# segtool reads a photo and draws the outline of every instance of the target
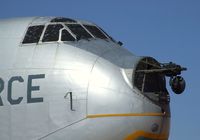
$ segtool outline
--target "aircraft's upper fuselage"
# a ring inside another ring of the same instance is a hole
[[[11,65],[7,67],[11,69],[12,62],[15,56],[16,50],[22,48],[27,48],[33,46],[41,46],[49,44],[65,44],[69,46],[73,46],[91,53],[97,56],[97,57],[101,57],[122,68],[133,68],[136,62],[140,58],[135,56],[131,53],[122,47],[107,34],[99,27],[92,23],[84,21],[70,19],[66,18],[46,17],[30,17],[28,18],[20,18],[4,20],[0,21],[0,29],[1,51],[1,55],[5,55],[3,58],[9,57],[9,59],[6,63],[6,65]],[[2,60],[4,62],[1,58],[0,64]]]

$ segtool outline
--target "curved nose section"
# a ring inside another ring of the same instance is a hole
[[[124,69],[112,64],[104,59],[99,58],[96,62],[92,70],[89,82],[88,91],[87,114],[87,118],[89,121],[91,127],[90,131],[97,135],[100,133],[104,136],[109,138],[100,138],[107,140],[113,139],[118,140],[141,140],[145,139],[154,140],[163,140],[168,138],[169,127],[169,120],[166,114],[167,104],[165,108],[162,109],[160,105],[156,104],[158,101],[157,93],[153,93],[149,92],[149,97],[145,94],[135,87],[133,82],[134,78],[133,75],[135,75],[134,67],[131,69],[123,72]],[[130,81],[130,86],[125,81]],[[144,75],[142,75],[141,79],[144,79]],[[130,76],[126,76],[129,73]],[[125,80],[125,76],[128,79]]]
[[[141,129],[138,129],[132,133],[127,136],[124,140],[168,140],[170,127],[170,117],[163,113],[163,116],[159,116],[162,117],[159,119],[161,119],[160,123],[157,123],[152,121],[152,125],[151,126],[150,131],[146,129],[145,131],[145,128],[140,130]],[[153,118],[156,120],[156,117]],[[147,126],[148,126],[147,122],[146,125]],[[142,124],[145,125],[145,123]],[[148,120],[147,117],[146,119]]]

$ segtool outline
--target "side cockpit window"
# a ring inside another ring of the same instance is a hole
[[[70,29],[72,33],[76,35],[76,37],[78,40],[81,39],[88,39],[93,37],[80,25],[78,24],[66,24],[66,26]]]
[[[30,26],[27,31],[23,41],[22,44],[37,43],[39,42],[41,35],[44,29],[44,26],[43,25],[39,25],[37,26]]]
[[[54,24],[52,25],[48,25],[45,32],[43,37],[42,42],[47,42],[58,41],[59,39],[59,32],[61,28],[62,30],[63,26],[64,25],[58,24]]]
[[[75,38],[65,29],[62,30],[61,41],[75,41]]]
[[[107,37],[95,26],[88,25],[84,25],[85,28],[94,35],[94,37],[102,39],[107,39]]]

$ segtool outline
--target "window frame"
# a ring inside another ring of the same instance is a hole
[[[76,34],[71,31],[73,30],[70,30],[70,29],[67,25],[73,24],[81,26],[91,37],[91,39],[96,39],[98,38],[94,36],[84,25],[92,26],[96,27],[105,37],[108,37],[104,39],[106,40],[110,40],[114,41],[107,33],[98,26],[94,24],[84,23],[78,22],[74,23],[62,22],[48,22],[50,23],[42,24],[31,24],[28,26],[27,27],[23,35],[23,37],[20,43],[22,45],[20,46],[33,45],[44,44],[49,43],[47,44],[51,43],[55,43],[70,42],[74,42],[72,41],[63,41],[61,40],[62,34],[62,32],[64,29],[68,31],[69,34],[73,37],[75,41],[78,41]],[[40,36],[40,38],[38,42],[36,43],[23,43],[24,40],[27,32],[30,27],[32,27],[33,26],[43,26],[43,30]],[[44,42],[42,41],[48,26],[51,25],[59,25],[59,24],[63,26],[64,27],[59,30],[59,36],[58,41],[52,41]],[[89,37],[88,39],[90,39]]]
[[[45,28],[39,42],[41,43],[39,44],[48,43],[56,43],[60,42],[61,37],[60,30],[63,30],[61,29],[65,28],[62,23],[56,22],[58,23],[49,23],[45,25]],[[44,42],[42,41],[43,39],[48,26],[51,25],[59,25],[59,24],[63,26],[64,27],[60,29],[59,32],[58,40],[56,41],[46,41]]]
[[[46,25],[40,24],[33,24],[32,26],[32,24],[28,26],[25,31],[22,38],[21,43],[20,41],[21,46],[33,45],[38,44],[40,43],[41,37],[42,37],[44,32],[46,28]],[[27,33],[30,27],[34,27],[35,26],[43,26],[43,29],[39,39],[38,42],[32,43],[23,43]]]
[[[65,23],[66,28],[71,31],[69,32],[72,33],[75,37],[78,42],[78,40],[77,35],[66,25],[80,25],[91,37],[92,38],[96,38],[92,35],[94,34],[90,34],[92,33],[88,31],[81,23],[77,22],[78,23]]]
[[[76,37],[73,37],[75,36],[71,34],[73,33],[69,32],[69,30],[64,27],[65,28],[60,29],[59,34],[59,42],[72,42],[76,41]],[[63,30],[66,30],[74,39],[74,41],[62,41],[62,34]]]
[[[74,34],[68,29],[64,23],[58,22],[52,22],[54,23],[50,23],[46,24],[42,34],[39,42],[41,44],[45,44],[43,43],[47,44],[56,43],[69,42],[73,42],[71,41],[62,41],[61,38],[62,34],[62,30],[66,29],[72,37],[76,40],[76,38]],[[63,26],[64,27],[60,29],[59,32],[59,37],[58,41],[54,41],[44,42],[42,40],[44,36],[46,30],[49,25],[58,25],[59,24]]]
[[[83,24],[83,26],[87,31],[91,33],[94,38],[102,39],[105,40],[110,39],[107,35],[106,33],[105,35],[105,32],[101,30],[98,26],[94,25],[87,24]],[[95,33],[94,35],[90,30],[88,30],[86,26],[96,27],[97,29],[101,34],[105,36],[105,38],[96,37]]]

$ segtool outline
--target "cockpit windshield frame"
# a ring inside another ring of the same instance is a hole
[[[29,25],[31,26],[27,27],[27,30],[21,43],[22,45],[26,45],[33,44],[33,42],[29,41],[27,41],[25,40],[28,35],[28,32],[30,35],[30,31],[31,27],[39,27],[43,26],[43,29],[41,33],[39,35],[38,33],[37,41],[33,41],[37,44],[46,43],[65,42],[68,41],[78,41],[82,39],[90,40],[91,39],[97,39],[110,40],[114,42],[115,42],[108,34],[99,27],[97,25],[89,23],[73,22],[49,22],[49,23],[37,25]],[[56,29],[57,26],[63,26],[62,28],[60,27],[54,31],[51,31],[54,29],[54,25]],[[52,30],[48,30],[51,26],[52,28]],[[65,33],[63,36],[62,33]],[[32,41],[34,39],[33,37]],[[64,37],[63,39],[61,38]]]
[[[83,26],[84,26],[86,30],[87,30],[96,38],[105,39],[109,39],[105,33],[104,35],[104,32],[100,30],[97,26],[84,24]]]
[[[80,24],[74,23],[65,23],[65,25],[71,32],[72,33],[75,35],[77,40],[83,39],[87,39],[94,38],[94,36],[86,29],[85,28],[85,27]],[[72,26],[76,26],[76,28],[74,27]]]

